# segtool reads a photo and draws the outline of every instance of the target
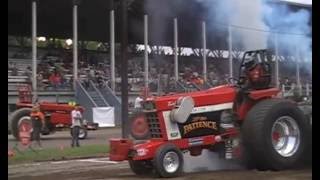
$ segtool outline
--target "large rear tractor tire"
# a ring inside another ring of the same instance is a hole
[[[31,126],[32,128],[32,124],[30,116],[31,110],[30,108],[21,108],[12,113],[11,118],[10,116],[11,127],[11,131],[14,137],[18,140],[19,140],[19,127],[24,124],[24,125]]]
[[[134,139],[139,140],[144,140],[149,138],[150,136],[149,131],[149,127],[145,116],[143,112],[139,111],[135,112],[134,112],[130,118],[130,125],[131,135]]]
[[[181,175],[183,168],[183,162],[184,164],[182,152],[173,144],[165,144],[161,146],[160,146],[158,150],[156,152],[153,163],[154,163],[154,168],[157,174],[161,177],[167,178],[174,177]]]
[[[308,124],[302,111],[297,107],[295,103],[287,100],[279,99],[266,99],[268,100],[263,100],[255,105],[248,113],[242,127],[242,134],[245,150],[251,156],[250,159],[255,161],[254,162],[255,167],[260,170],[280,170],[294,167],[299,163],[300,163],[303,157],[310,138],[310,133],[308,128]]]

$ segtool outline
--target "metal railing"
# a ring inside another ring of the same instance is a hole
[[[98,107],[97,105],[85,89],[79,81],[76,81],[75,97],[77,102],[80,104],[85,108],[84,114],[83,115],[85,119],[89,122],[93,122],[93,113],[92,108],[94,107]]]
[[[306,83],[307,84],[299,85],[301,86],[295,84],[287,85],[282,84],[281,87],[281,92],[283,97],[291,97],[296,95],[303,96],[312,97],[312,84]]]
[[[175,90],[178,92],[188,92],[188,90],[180,81],[176,81],[175,84]]]
[[[107,103],[111,106],[115,108],[115,121],[116,125],[122,124],[121,123],[121,101],[112,90],[107,84],[106,82],[103,82],[103,86],[101,87],[98,86],[97,89],[99,92],[103,97]],[[92,81],[89,82],[93,83]]]
[[[192,92],[201,90],[201,88],[199,86],[192,82],[190,82],[187,84],[183,82],[179,81],[177,81],[179,85],[184,87],[185,92]]]
[[[213,85],[207,81],[205,81],[203,86],[205,89],[209,89],[213,87]]]
[[[95,93],[96,92],[98,94],[100,98],[104,103],[105,104],[108,106],[110,106],[110,104],[106,101],[104,96],[103,96],[101,92],[91,80],[88,82],[90,83],[90,87],[92,87]]]

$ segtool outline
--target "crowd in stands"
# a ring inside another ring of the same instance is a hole
[[[37,70],[37,83],[39,90],[71,90],[73,79],[72,52],[64,50],[57,53],[47,52],[37,59],[39,59]],[[196,86],[201,88],[207,85],[214,86],[227,83],[228,73],[228,61],[224,60],[208,59],[207,82],[204,81],[202,74],[202,61],[200,58],[192,57],[179,57],[179,81],[183,86],[188,87]],[[86,86],[88,86],[90,80],[95,83],[98,87],[104,87],[106,84],[110,86],[110,75],[111,75],[108,57],[106,54],[90,53],[80,53],[78,67],[79,79],[83,81]],[[176,85],[174,78],[173,56],[163,56],[151,57],[149,58],[149,87],[152,92],[162,91],[167,93],[170,92],[175,91]],[[128,65],[129,91],[140,91],[144,84],[144,61],[142,55],[130,54]],[[16,76],[21,75],[27,77],[27,83],[31,83],[32,76],[31,63],[26,67],[19,69],[16,62],[10,62],[10,58],[9,56],[8,69],[8,76]],[[116,90],[120,92],[120,64],[116,62]],[[296,80],[284,77],[285,81],[281,81],[281,83],[289,83],[289,81],[293,82]],[[301,81],[305,82],[306,81],[303,77]],[[286,76],[290,78],[295,76]],[[22,54],[19,58],[23,57]],[[234,66],[237,67],[238,63]]]

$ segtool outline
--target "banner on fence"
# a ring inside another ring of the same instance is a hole
[[[114,107],[96,107],[94,108],[93,109],[93,122],[99,124],[99,127],[113,127],[115,126],[114,113]]]

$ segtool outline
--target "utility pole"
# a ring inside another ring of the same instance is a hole
[[[128,44],[128,35],[127,8],[127,0],[122,0],[121,3],[121,17],[122,21],[121,36],[121,83],[121,104],[122,108],[121,109],[122,129],[122,137],[127,139],[128,135],[128,85],[128,62],[127,58]]]

